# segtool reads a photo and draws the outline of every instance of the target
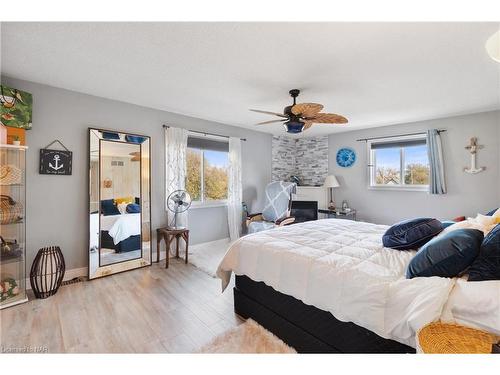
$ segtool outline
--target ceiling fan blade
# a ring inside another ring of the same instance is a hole
[[[348,123],[348,122],[347,118],[337,114],[327,113],[319,113],[307,119],[315,123],[324,123],[339,124],[343,124]]]
[[[302,131],[304,131],[310,128],[313,124],[313,122],[311,121],[305,121],[304,124]]]
[[[274,115],[285,118],[287,118],[287,116],[281,113],[272,112],[268,111],[259,110],[255,109],[248,109],[251,111],[259,113]]]
[[[266,121],[255,124],[257,125],[261,125],[274,123],[283,122],[288,120],[288,118],[285,119],[275,120]]]
[[[300,103],[295,105],[291,107],[291,112],[296,115],[301,115],[304,117],[312,117],[323,109],[323,105],[316,103]]]

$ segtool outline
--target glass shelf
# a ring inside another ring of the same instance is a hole
[[[14,252],[15,256],[7,256],[4,252],[0,258],[0,309],[12,306],[27,301],[26,286],[26,229],[25,225],[26,211],[26,158],[27,146],[0,145],[0,166],[12,166],[19,169],[21,173],[19,177],[11,181],[17,183],[11,184],[1,184],[2,180],[0,178],[0,190],[2,195],[11,197],[10,198],[20,204],[21,210],[15,215],[22,217],[18,220],[10,223],[0,224],[0,235],[8,242],[16,242],[19,246]],[[6,178],[3,182],[10,182]]]

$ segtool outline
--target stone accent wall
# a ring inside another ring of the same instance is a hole
[[[272,145],[272,180],[275,181],[281,180],[288,181],[291,175],[297,175],[301,180],[303,186],[319,186],[323,184],[325,179],[328,174],[328,136],[317,137],[313,138],[303,138],[295,139],[290,137],[280,136],[273,136]]]

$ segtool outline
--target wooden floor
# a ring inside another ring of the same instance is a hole
[[[47,351],[51,353],[70,352],[122,353],[127,352],[154,353],[186,353],[195,351],[223,332],[240,324],[243,320],[234,313],[231,286],[222,294],[220,280],[213,278],[191,265],[172,258],[169,269],[164,269],[164,263],[95,280],[83,282],[61,287],[57,294],[44,300],[32,299],[27,303],[9,308],[0,311],[0,348],[3,352],[22,349]]]

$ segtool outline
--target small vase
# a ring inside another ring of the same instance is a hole
[[[20,146],[20,144],[21,144],[19,140],[14,140],[13,143],[14,146]]]

